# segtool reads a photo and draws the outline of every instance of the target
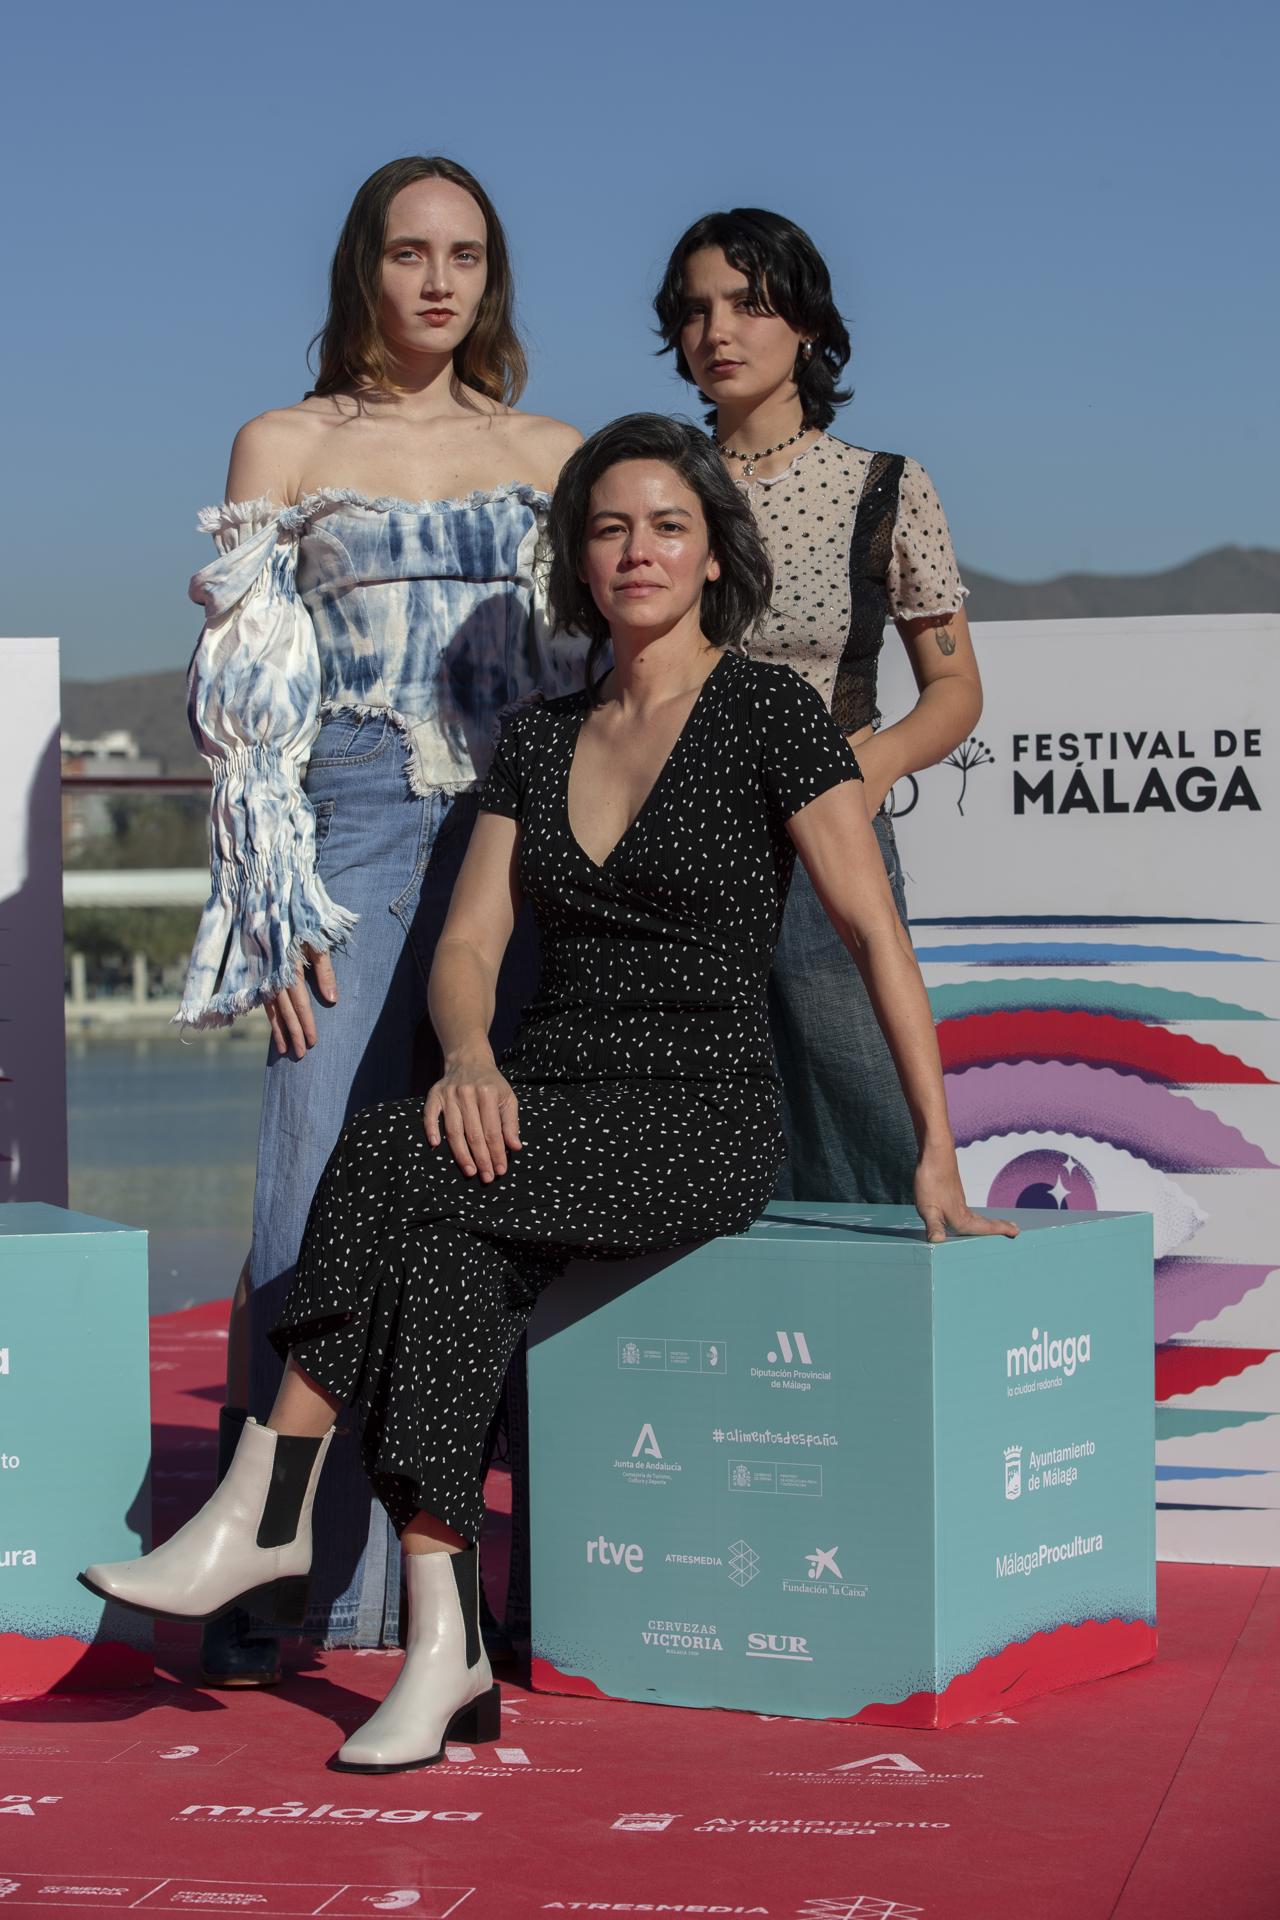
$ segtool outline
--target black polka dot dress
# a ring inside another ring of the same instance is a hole
[[[778,1091],[766,1016],[766,982],[795,857],[785,821],[832,786],[861,776],[820,694],[790,669],[726,653],[715,664],[639,816],[601,865],[584,854],[569,826],[567,794],[574,747],[591,703],[585,693],[525,708],[506,720],[480,807],[519,821],[518,875],[542,930],[541,984],[500,1067],[518,1094],[523,1149],[508,1155],[508,1172],[486,1185],[460,1171],[447,1144],[427,1143],[419,1098],[371,1108],[347,1125],[320,1184],[274,1345],[355,1410],[372,1485],[400,1530],[423,1508],[473,1542],[482,1523],[481,1459],[508,1362],[540,1292],[574,1256],[622,1257],[745,1230],[769,1200],[782,1154]]]

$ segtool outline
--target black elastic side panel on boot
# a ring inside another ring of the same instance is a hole
[[[276,1435],[271,1479],[256,1539],[256,1545],[262,1549],[283,1546],[294,1540],[310,1474],[322,1441],[300,1436]]]
[[[478,1549],[472,1548],[454,1554],[450,1557],[465,1628],[466,1663],[469,1670],[478,1664],[482,1652],[479,1620]]]

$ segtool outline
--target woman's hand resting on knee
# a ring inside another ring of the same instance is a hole
[[[491,1062],[451,1065],[427,1094],[424,1111],[424,1128],[430,1145],[440,1146],[442,1132],[459,1167],[469,1176],[478,1173],[485,1184],[507,1171],[507,1151],[521,1149],[518,1102],[514,1090]]]

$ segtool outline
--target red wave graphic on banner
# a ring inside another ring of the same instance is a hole
[[[1033,1060],[1108,1066],[1169,1085],[1184,1086],[1202,1085],[1274,1084],[1264,1072],[1215,1047],[1168,1029],[1107,1015],[1049,1009],[1030,1009],[969,1015],[939,1022],[937,1033],[944,1071],[1005,1061]]]
[[[1190,1344],[1157,1345],[1155,1357],[1156,1400],[1160,1401],[1238,1376],[1271,1357],[1271,1350]]]
[[[1031,1636],[979,1661],[973,1669],[954,1678],[942,1692],[918,1691],[896,1703],[872,1703],[849,1715],[829,1715],[831,1722],[938,1728],[955,1725],[983,1713],[1087,1680],[1102,1678],[1151,1661],[1157,1652],[1157,1630],[1151,1622],[1112,1620],[1063,1625]],[[603,1700],[612,1698],[585,1676],[563,1673],[551,1662],[535,1654],[530,1675],[534,1690]]]
[[[0,1672],[3,1676],[5,1694],[10,1698],[32,1698],[48,1692],[94,1691],[99,1689],[150,1685],[155,1676],[152,1655],[128,1644],[109,1641],[87,1642],[65,1635],[38,1640],[12,1633],[0,1633]]]

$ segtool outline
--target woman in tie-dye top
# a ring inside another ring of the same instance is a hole
[[[580,436],[562,423],[514,411],[526,365],[512,321],[512,280],[501,225],[479,183],[457,164],[437,158],[393,161],[359,189],[337,247],[316,387],[300,405],[260,416],[236,437],[225,503],[201,515],[219,554],[191,583],[207,619],[190,668],[190,723],[213,772],[211,894],[198,931],[178,1020],[198,1027],[223,1024],[261,1005],[272,1028],[259,1143],[252,1246],[234,1319],[219,1460],[228,1459],[247,1410],[265,1416],[279,1375],[264,1332],[278,1315],[319,1175],[348,1116],[437,1077],[429,1038],[414,1074],[414,1041],[425,1011],[425,982],[504,706],[542,688],[555,693],[580,684],[580,660],[564,642],[552,657],[540,612],[539,543],[557,471]],[[400,1555],[352,1451],[325,1479],[332,1561],[322,1568],[311,1628],[334,1644],[378,1645],[397,1641]],[[279,1675],[276,1646],[235,1614],[206,1628],[202,1664],[213,1683],[263,1685]],[[517,952],[499,984],[499,1016],[513,1024],[533,969]]]

